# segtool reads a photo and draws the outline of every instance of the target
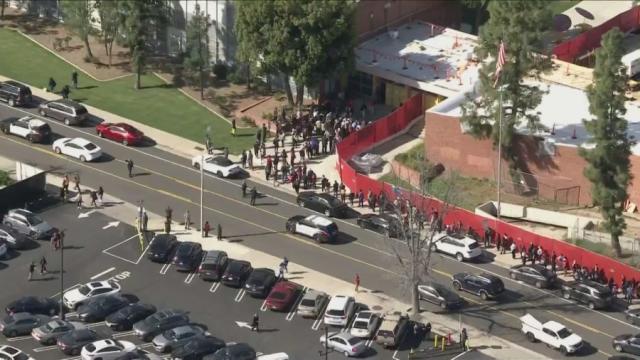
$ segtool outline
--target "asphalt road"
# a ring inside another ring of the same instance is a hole
[[[239,181],[224,180],[206,175],[204,201],[204,218],[213,224],[222,223],[225,237],[231,237],[247,246],[279,257],[284,256],[307,267],[351,282],[354,274],[359,273],[364,287],[398,297],[406,296],[400,284],[400,271],[395,264],[390,243],[381,236],[358,228],[353,220],[337,221],[343,236],[337,244],[319,245],[308,239],[284,233],[284,222],[291,215],[311,213],[295,205],[293,195],[259,185],[258,190],[267,196],[259,200],[256,207],[252,207],[240,196]],[[0,136],[0,154],[44,168],[80,173],[81,183],[96,187],[102,184],[106,192],[130,202],[144,200],[145,208],[160,214],[169,204],[177,217],[189,207],[194,221],[198,221],[200,173],[190,167],[190,160],[165,152],[154,147],[129,148],[95,136],[92,128],[78,128],[68,127],[47,119],[56,133],[66,136],[83,136],[101,146],[107,155],[100,162],[84,164],[72,159],[55,155],[49,145],[33,145],[14,137]],[[464,271],[471,272],[488,271],[503,277],[508,292],[500,302],[484,302],[472,296],[463,295],[469,303],[461,313],[462,322],[484,330],[488,333],[513,341],[555,359],[560,355],[541,344],[527,344],[520,332],[519,317],[528,312],[541,319],[556,320],[568,326],[589,343],[578,356],[590,359],[603,359],[612,354],[611,339],[618,334],[639,332],[637,327],[627,324],[618,312],[593,311],[560,298],[557,292],[536,289],[510,280],[506,269],[489,263],[478,264],[460,263],[451,258],[435,255],[433,275],[435,281],[449,283],[452,274]],[[0,117],[22,115],[23,109],[11,109],[0,105]],[[127,176],[124,159],[132,159],[136,165],[133,179]],[[434,307],[426,306],[427,311],[440,311]],[[450,315],[458,321],[459,314]]]

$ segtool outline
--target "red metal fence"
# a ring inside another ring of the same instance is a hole
[[[338,167],[343,183],[354,192],[361,190],[366,194],[369,190],[375,193],[384,191],[388,199],[393,200],[398,196],[407,199],[426,214],[431,213],[434,208],[442,214],[442,202],[437,199],[425,196],[403,189],[394,188],[391,184],[373,179],[364,174],[357,173],[347,162],[353,155],[361,153],[372,146],[388,138],[407,127],[414,119],[421,115],[422,99],[421,95],[416,95],[391,114],[350,135],[337,145],[338,159]],[[550,254],[554,252],[558,255],[566,255],[569,266],[575,260],[579,265],[591,267],[596,266],[605,269],[607,278],[613,276],[615,281],[619,283],[624,275],[628,279],[640,279],[640,273],[637,269],[604,256],[566,242],[539,235],[501,221],[491,220],[460,208],[448,208],[445,215],[444,224],[451,224],[460,221],[467,227],[471,227],[479,234],[484,233],[484,226],[488,225],[500,234],[505,234],[514,240],[518,246],[539,245]]]
[[[614,27],[618,27],[622,32],[626,32],[638,27],[640,24],[640,6],[636,6],[625,12],[620,14],[604,23],[581,34],[554,47],[553,54],[561,60],[569,62],[573,62],[579,57],[600,46],[601,39],[603,35]]]

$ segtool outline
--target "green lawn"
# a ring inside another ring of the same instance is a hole
[[[238,129],[238,136],[234,139],[230,133],[230,124],[185,96],[176,89],[166,85],[161,79],[153,75],[145,75],[142,79],[143,90],[133,90],[133,76],[107,82],[96,82],[79,71],[79,85],[82,89],[72,90],[71,98],[96,107],[168,132],[202,143],[206,127],[210,125],[214,146],[228,146],[231,153],[237,153],[252,146],[255,133],[255,129]],[[49,77],[53,77],[58,85],[57,90],[71,81],[71,72],[76,69],[18,33],[7,29],[0,29],[0,43],[2,47],[0,54],[0,74],[40,88],[45,88]]]
[[[551,8],[553,15],[559,14],[562,13],[575,5],[581,1],[582,0],[553,0],[555,1],[550,1],[549,7]]]

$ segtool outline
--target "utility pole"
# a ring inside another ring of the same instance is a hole
[[[498,163],[497,186],[497,209],[496,232],[498,231],[497,226],[501,216],[501,182],[502,154],[502,134],[503,106],[503,90],[501,87],[499,90],[499,111],[498,124],[499,128],[498,151]]]
[[[203,172],[204,164],[204,154],[201,154],[200,171],[200,228],[201,234],[204,230],[203,229],[203,195],[204,175],[204,170]]]
[[[319,351],[318,352],[321,358],[323,355],[325,360],[328,360],[329,349],[328,344],[328,327],[326,324],[324,327],[325,334],[325,338],[324,351],[321,350]]]
[[[64,320],[65,317],[64,312],[64,303],[63,299],[64,295],[64,242],[65,230],[58,233],[60,245],[60,262],[61,260],[60,267],[60,304],[59,315],[61,320]]]

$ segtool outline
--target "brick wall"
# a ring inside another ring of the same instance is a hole
[[[441,162],[447,170],[456,170],[463,175],[496,179],[497,169],[497,153],[493,148],[491,140],[478,140],[469,135],[462,133],[458,118],[445,115],[427,112],[425,118],[425,154],[431,163]],[[586,166],[584,159],[579,155],[576,147],[559,145],[555,147],[555,156],[538,156],[538,144],[535,138],[528,136],[519,136],[515,139],[518,153],[521,160],[521,169],[536,176],[529,181],[539,189],[539,196],[553,199],[557,189],[579,186],[579,205],[586,205],[591,204],[591,183],[583,176],[583,170]],[[640,186],[632,184],[629,192],[631,201],[636,204],[640,204]],[[640,157],[632,156],[632,169],[640,169]],[[504,183],[509,179],[507,165],[503,162],[502,177]]]

